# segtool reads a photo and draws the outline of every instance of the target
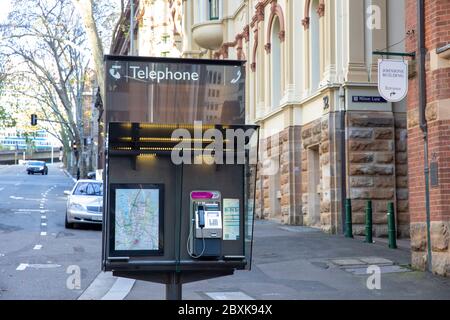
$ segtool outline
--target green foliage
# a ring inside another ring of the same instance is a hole
[[[12,115],[7,112],[1,105],[0,107],[0,128],[5,127],[15,127],[16,125],[16,121],[12,116]]]

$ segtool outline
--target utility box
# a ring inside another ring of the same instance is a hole
[[[112,271],[115,276],[144,280],[180,286],[184,283],[233,274],[235,270],[250,269],[251,265],[259,132],[257,126],[245,125],[245,65],[240,61],[207,60],[106,56],[106,93],[104,118],[104,210],[102,270]]]

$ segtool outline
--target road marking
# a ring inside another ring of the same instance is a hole
[[[17,271],[21,271],[25,270],[28,266],[28,264],[22,263],[16,268]]]
[[[42,269],[57,268],[62,266],[57,264],[52,264],[48,263],[50,264],[30,264],[26,267],[37,269]]]
[[[45,215],[41,215],[41,219],[44,220],[46,219],[46,216]]]
[[[14,186],[18,186],[22,184],[19,182],[15,184],[14,185]]]
[[[43,245],[35,245],[33,249],[34,250],[41,250],[42,246]]]
[[[41,226],[47,226],[47,223],[41,223]]]
[[[41,232],[40,235],[43,236],[47,236],[47,232]]]
[[[11,209],[12,211],[23,212],[39,212],[43,213],[48,212],[53,212],[56,210],[49,210],[33,209]]]
[[[9,198],[16,200],[22,200],[25,198],[23,197],[10,196]]]
[[[2,187],[1,186],[0,191],[3,191],[4,189],[4,187]]]

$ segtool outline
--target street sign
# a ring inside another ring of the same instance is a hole
[[[375,96],[354,96],[353,95],[352,100],[354,103],[385,103],[387,102],[384,98]]]
[[[378,62],[378,89],[381,96],[386,100],[390,102],[398,102],[402,100],[406,97],[408,90],[408,62],[403,60],[386,60],[380,59]]]

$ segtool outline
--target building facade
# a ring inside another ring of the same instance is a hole
[[[321,0],[226,0],[184,0],[183,5],[183,42],[181,56],[186,57],[221,59],[238,59],[247,61],[247,122],[261,125],[262,133],[261,169],[258,184],[256,209],[258,217],[278,220],[283,223],[314,226],[331,233],[342,232],[344,223],[343,199],[352,198],[354,234],[364,234],[365,205],[368,199],[373,200],[375,236],[387,235],[387,204],[392,201],[395,205],[399,237],[409,237],[409,229],[406,102],[388,103],[380,99],[377,89],[377,57],[371,53],[376,50],[404,51],[406,30],[404,21],[405,1],[373,0],[345,0],[341,1]]]
[[[132,0],[127,4],[124,15],[126,18],[118,30],[112,47],[111,54],[119,54],[149,56],[166,57],[179,57],[182,43],[181,23],[182,19],[182,0]],[[130,45],[130,18],[131,12],[130,3],[132,1],[134,5],[134,44],[132,49]]]
[[[129,37],[124,31],[113,45],[113,53],[194,58],[246,60],[246,117],[248,123],[255,123],[261,126],[261,160],[257,188],[256,214],[260,218],[277,220],[286,224],[314,226],[331,233],[343,233],[345,221],[344,204],[346,198],[352,199],[354,234],[364,234],[365,208],[368,199],[373,201],[374,235],[387,236],[387,209],[389,201],[394,203],[399,237],[409,237],[409,215],[406,102],[389,103],[379,97],[377,86],[377,63],[379,56],[373,55],[376,50],[405,52],[405,38],[409,31],[405,26],[405,0],[397,0],[198,0],[156,1],[134,1],[137,8],[135,35],[137,42],[135,52],[129,51]],[[161,36],[167,39],[165,44],[174,49],[171,53],[161,47]],[[225,106],[213,106],[211,118]]]
[[[428,147],[430,174],[430,210],[431,270],[437,274],[450,276],[450,197],[450,115],[449,111],[450,97],[450,1],[442,0],[435,1],[425,1],[425,8],[426,86],[426,117],[428,129]],[[424,143],[423,134],[419,124],[419,107],[418,76],[416,72],[410,79],[410,92],[408,96],[408,150],[410,194],[411,233],[412,265],[419,269],[425,269],[427,264],[427,231],[425,198]],[[408,29],[417,30],[417,14],[416,7],[417,1],[406,0],[406,24]],[[407,52],[418,52],[417,37],[417,31],[407,38],[406,46]]]

